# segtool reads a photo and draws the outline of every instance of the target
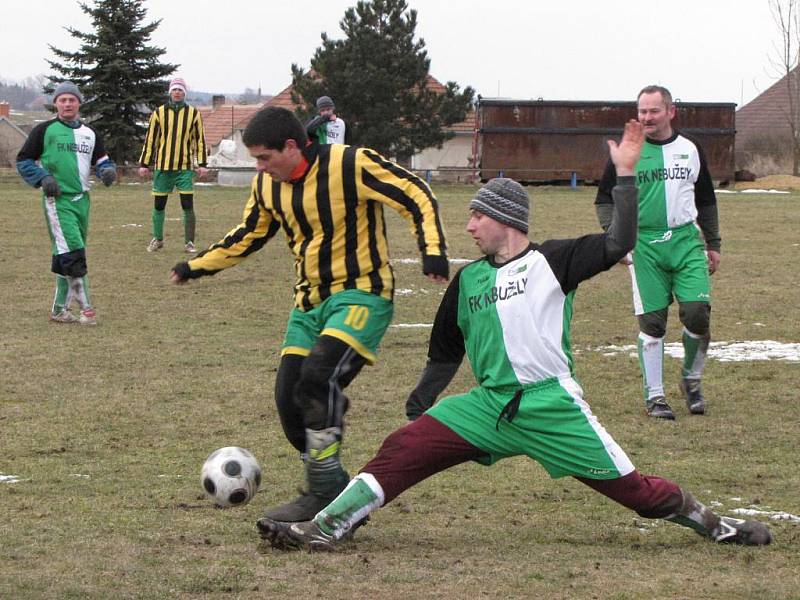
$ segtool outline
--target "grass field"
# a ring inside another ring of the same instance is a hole
[[[800,522],[770,521],[777,542],[763,549],[717,546],[676,525],[642,519],[570,479],[550,480],[539,466],[520,457],[488,469],[468,463],[420,484],[377,513],[344,552],[332,555],[284,554],[261,546],[253,524],[265,506],[290,498],[301,483],[299,460],[283,438],[272,397],[278,351],[292,298],[292,268],[287,248],[279,238],[235,269],[179,287],[168,282],[171,265],[183,259],[179,202],[173,197],[168,205],[165,250],[147,254],[151,200],[144,186],[122,185],[95,191],[89,246],[90,284],[101,324],[95,328],[54,325],[46,321],[53,290],[48,241],[36,191],[7,179],[0,183],[0,240],[4,259],[0,273],[0,300],[5,309],[0,340],[0,474],[18,479],[0,484],[0,598],[432,598],[763,599],[800,598]],[[797,474],[800,362],[709,362],[704,387],[711,402],[708,416],[690,418],[677,397],[678,359],[666,358],[666,380],[679,416],[676,422],[651,421],[643,415],[638,364],[626,353],[607,355],[593,348],[635,343],[627,272],[618,267],[585,284],[576,298],[573,335],[578,371],[596,415],[642,471],[672,478],[724,513],[746,507],[800,514],[800,479]],[[724,259],[714,282],[713,338],[720,341],[768,340],[800,342],[800,194],[786,195],[719,195]],[[384,437],[404,422],[403,404],[424,363],[428,328],[391,328],[383,340],[379,364],[366,370],[352,385],[344,459],[352,473],[371,457]],[[202,496],[198,472],[207,453],[226,444],[252,449],[264,468],[264,486],[250,506],[232,510],[214,509]],[[595,189],[529,188],[533,198],[532,238],[566,237],[597,229],[592,202]],[[239,221],[247,190],[200,187],[196,199],[199,245],[211,244]],[[418,263],[397,262],[398,287],[411,292],[397,296],[395,324],[430,323],[442,291],[422,277]],[[454,258],[475,258],[477,253],[463,229],[472,186],[437,187]],[[389,218],[394,258],[417,257],[405,223],[393,214]],[[473,384],[466,365],[448,389],[461,392]],[[679,326],[673,310],[667,341],[679,340]]]

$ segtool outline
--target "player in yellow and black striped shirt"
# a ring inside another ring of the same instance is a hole
[[[193,166],[197,166],[197,174],[202,177],[206,172],[207,153],[202,120],[200,112],[185,101],[186,83],[182,78],[176,78],[171,81],[169,88],[170,101],[157,108],[151,115],[149,126],[140,158],[139,174],[143,177],[147,176],[150,164],[154,163],[153,189],[154,207],[152,212],[153,234],[147,249],[150,253],[163,247],[163,227],[168,196],[174,189],[178,190],[183,211],[185,252],[194,253],[195,225],[196,221],[193,206],[193,185],[194,175]]]
[[[254,179],[241,224],[194,259],[176,265],[171,276],[177,284],[236,265],[282,231],[296,262],[295,306],[289,318],[275,389],[276,402],[286,437],[304,457],[309,489],[296,500],[267,510],[265,515],[277,521],[300,521],[310,519],[345,487],[349,478],[339,459],[343,420],[349,402],[342,391],[366,363],[374,362],[377,347],[391,320],[393,309],[394,276],[389,258],[383,207],[388,206],[408,220],[422,255],[423,273],[440,284],[448,280],[446,245],[436,199],[423,180],[371,150],[341,145],[309,144],[304,127],[290,110],[272,107],[258,112],[247,127],[242,138],[256,161],[259,173]]]

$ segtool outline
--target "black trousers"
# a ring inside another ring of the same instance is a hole
[[[283,430],[289,442],[301,453],[306,451],[305,428],[318,430],[333,427],[343,428],[343,418],[350,402],[343,391],[366,364],[366,360],[349,345],[335,337],[322,335],[306,357],[289,353],[281,358],[276,379],[275,399]]]

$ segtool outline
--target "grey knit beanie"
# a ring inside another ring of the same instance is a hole
[[[521,184],[509,178],[496,178],[488,181],[477,193],[470,203],[469,208],[486,215],[493,219],[527,234],[529,229],[528,223],[529,213],[529,197],[527,192]]]
[[[318,110],[326,108],[335,108],[334,102],[332,100],[329,96],[322,96],[317,99],[316,103],[316,107]]]
[[[79,103],[83,104],[84,98],[76,84],[69,81],[63,81],[56,86],[53,93],[52,102],[55,103],[57,97],[65,93],[73,95],[78,98]]]

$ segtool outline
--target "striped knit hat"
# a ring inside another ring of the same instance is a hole
[[[170,83],[168,91],[170,92],[174,89],[179,89],[186,93],[187,91],[187,87],[186,83],[184,79],[179,77],[175,77]]]
[[[527,192],[521,184],[509,178],[496,178],[488,181],[477,193],[470,203],[469,208],[484,214],[497,221],[527,234],[529,229],[528,223],[529,213],[529,197]]]

